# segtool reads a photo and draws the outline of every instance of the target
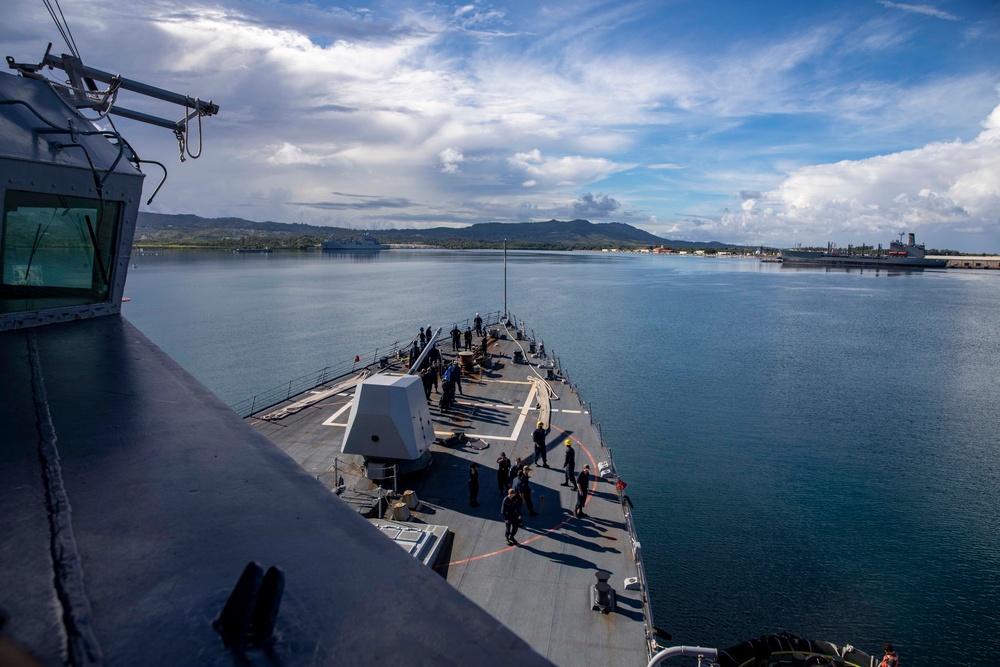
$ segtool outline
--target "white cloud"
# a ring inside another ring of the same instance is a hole
[[[904,11],[921,14],[951,21],[957,21],[959,18],[947,12],[928,5],[914,5],[902,3],[897,3],[886,0],[880,0],[880,4],[889,8],[899,9]]]
[[[221,104],[222,114],[206,121],[203,159],[171,168],[169,181],[153,205],[160,211],[358,226],[419,225],[575,215],[574,205],[593,183],[608,193],[595,209],[623,220],[637,216],[699,236],[735,241],[757,235],[794,241],[850,225],[939,220],[948,228],[992,224],[997,177],[988,160],[989,142],[969,133],[995,103],[996,70],[984,55],[995,46],[995,20],[965,4],[962,26],[915,15],[935,16],[933,6],[887,2],[860,12],[809,10],[791,24],[775,15],[766,31],[748,30],[722,41],[713,38],[711,22],[692,22],[650,3],[499,3],[482,0],[415,5],[378,3],[370,9],[282,0],[76,0],[70,22],[87,64]],[[31,62],[53,37],[50,19],[35,0],[6,0],[0,42],[18,61]],[[176,166],[177,149],[168,133],[124,120],[118,126],[141,156]],[[121,105],[175,119],[179,113],[122,94]],[[364,194],[363,205],[331,205],[330,190]],[[648,37],[678,21],[672,40]],[[984,26],[980,39],[962,34],[977,21]],[[916,53],[911,66],[902,61],[903,48]],[[915,39],[934,29],[933,39]],[[676,211],[694,211],[678,221]]]
[[[439,155],[442,164],[441,173],[452,174],[459,172],[458,165],[466,159],[460,150],[453,148],[445,148]]]
[[[267,163],[273,165],[316,164],[320,163],[321,159],[317,157],[307,155],[298,147],[289,143],[286,142],[269,148],[270,155],[266,159]]]
[[[562,185],[581,185],[601,180],[614,173],[630,168],[633,165],[620,165],[604,158],[590,158],[579,156],[566,156],[554,158],[544,157],[537,148],[528,152],[518,153],[508,159],[511,165],[529,175],[537,182]]]
[[[744,200],[741,212],[721,216],[720,225],[731,230],[741,226],[747,234],[758,234],[764,239],[789,239],[817,242],[832,230],[885,237],[902,230],[924,230],[930,227],[999,231],[1000,223],[1000,109],[998,105],[983,124],[985,129],[972,141],[935,142],[918,149],[864,159],[804,167],[793,172],[776,188],[755,199]]]

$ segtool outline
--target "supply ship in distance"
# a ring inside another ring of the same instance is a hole
[[[888,251],[884,251],[880,243],[874,254],[866,253],[863,245],[860,253],[854,251],[849,247],[846,252],[835,249],[831,243],[826,252],[791,249],[781,250],[782,264],[797,265],[846,267],[876,267],[917,269],[928,268],[946,268],[947,260],[926,258],[925,246],[916,244],[914,234],[909,232],[906,244],[901,241],[904,234],[900,234],[900,240],[891,242]]]
[[[388,245],[379,243],[377,239],[369,234],[366,234],[360,237],[355,237],[348,239],[332,239],[323,241],[321,245],[324,252],[371,252],[389,249]]]

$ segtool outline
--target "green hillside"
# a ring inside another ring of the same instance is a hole
[[[383,243],[406,244],[422,244],[448,248],[500,248],[506,239],[509,248],[534,249],[569,249],[594,250],[606,248],[629,249],[663,246],[671,248],[716,248],[733,247],[719,242],[699,243],[664,239],[624,223],[594,223],[584,220],[507,223],[489,222],[458,228],[442,227],[423,229],[355,230],[298,223],[256,222],[235,218],[208,219],[193,215],[172,215],[141,212],[138,219],[135,245],[229,248],[268,247],[277,249],[317,247],[324,239],[352,237],[370,231]]]

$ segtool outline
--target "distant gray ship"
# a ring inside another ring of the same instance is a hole
[[[860,253],[854,252],[849,248],[846,252],[837,250],[830,246],[826,252],[789,249],[780,251],[783,264],[802,265],[815,265],[845,267],[881,267],[904,268],[946,268],[947,260],[926,258],[925,246],[915,244],[915,234],[909,233],[906,245],[902,241],[903,233],[898,241],[892,241],[888,251],[883,251],[880,244],[874,254],[866,253],[864,246]]]
[[[339,251],[364,252],[377,251],[389,249],[388,245],[379,243],[377,239],[369,234],[365,234],[360,237],[353,237],[349,239],[331,239],[322,242],[322,251]]]

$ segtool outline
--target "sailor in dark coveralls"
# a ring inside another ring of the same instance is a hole
[[[472,332],[471,327],[467,327],[464,333],[464,349],[469,352],[472,348]]]
[[[505,525],[505,535],[507,543],[510,545],[518,544],[515,537],[521,522],[521,514],[520,510],[521,504],[520,498],[516,494],[513,489],[509,489],[502,503],[501,512]]]
[[[426,368],[425,370],[421,371],[420,375],[426,398],[429,402],[431,394],[431,389],[434,383],[433,372],[431,368]]]
[[[470,464],[468,485],[470,497],[470,506],[475,507],[479,505],[478,501],[479,481],[478,471],[479,465],[474,462]]]
[[[575,489],[576,485],[575,472],[575,453],[573,449],[571,440],[567,438],[564,442],[565,448],[565,454],[564,465],[566,476],[566,481],[560,484],[563,486],[568,486]]]
[[[574,514],[579,517],[586,516],[583,510],[586,503],[589,490],[589,465],[585,465],[577,477],[577,501]]]
[[[531,497],[532,489],[531,491],[528,475],[528,468],[524,467],[518,474],[517,478],[512,481],[512,488],[519,496],[529,512],[530,516],[537,516],[537,513],[534,509]]]
[[[453,382],[459,394],[463,394],[461,378],[462,372],[458,361],[454,361],[445,372],[445,378]]]
[[[453,346],[453,350],[455,351],[459,350],[461,332],[456,324],[450,332],[452,339]]]
[[[454,402],[455,398],[455,382],[453,377],[446,372],[442,379],[441,394],[439,401],[439,408],[443,411],[448,411]]]
[[[534,463],[537,467],[540,458],[544,467],[548,468],[547,459],[547,453],[545,444],[546,434],[543,421],[539,421],[536,428],[532,433],[532,439],[534,443]]]
[[[511,468],[511,461],[506,456],[505,452],[501,452],[501,454],[497,461],[498,466],[497,473],[498,488],[501,494],[504,494],[508,488],[509,484],[509,476]]]
[[[512,484],[519,474],[524,465],[522,461],[521,457],[516,457],[513,465],[509,473],[509,482]]]
[[[483,334],[482,327],[483,321],[479,313],[476,313],[474,320],[474,324],[477,336],[481,337]]]

